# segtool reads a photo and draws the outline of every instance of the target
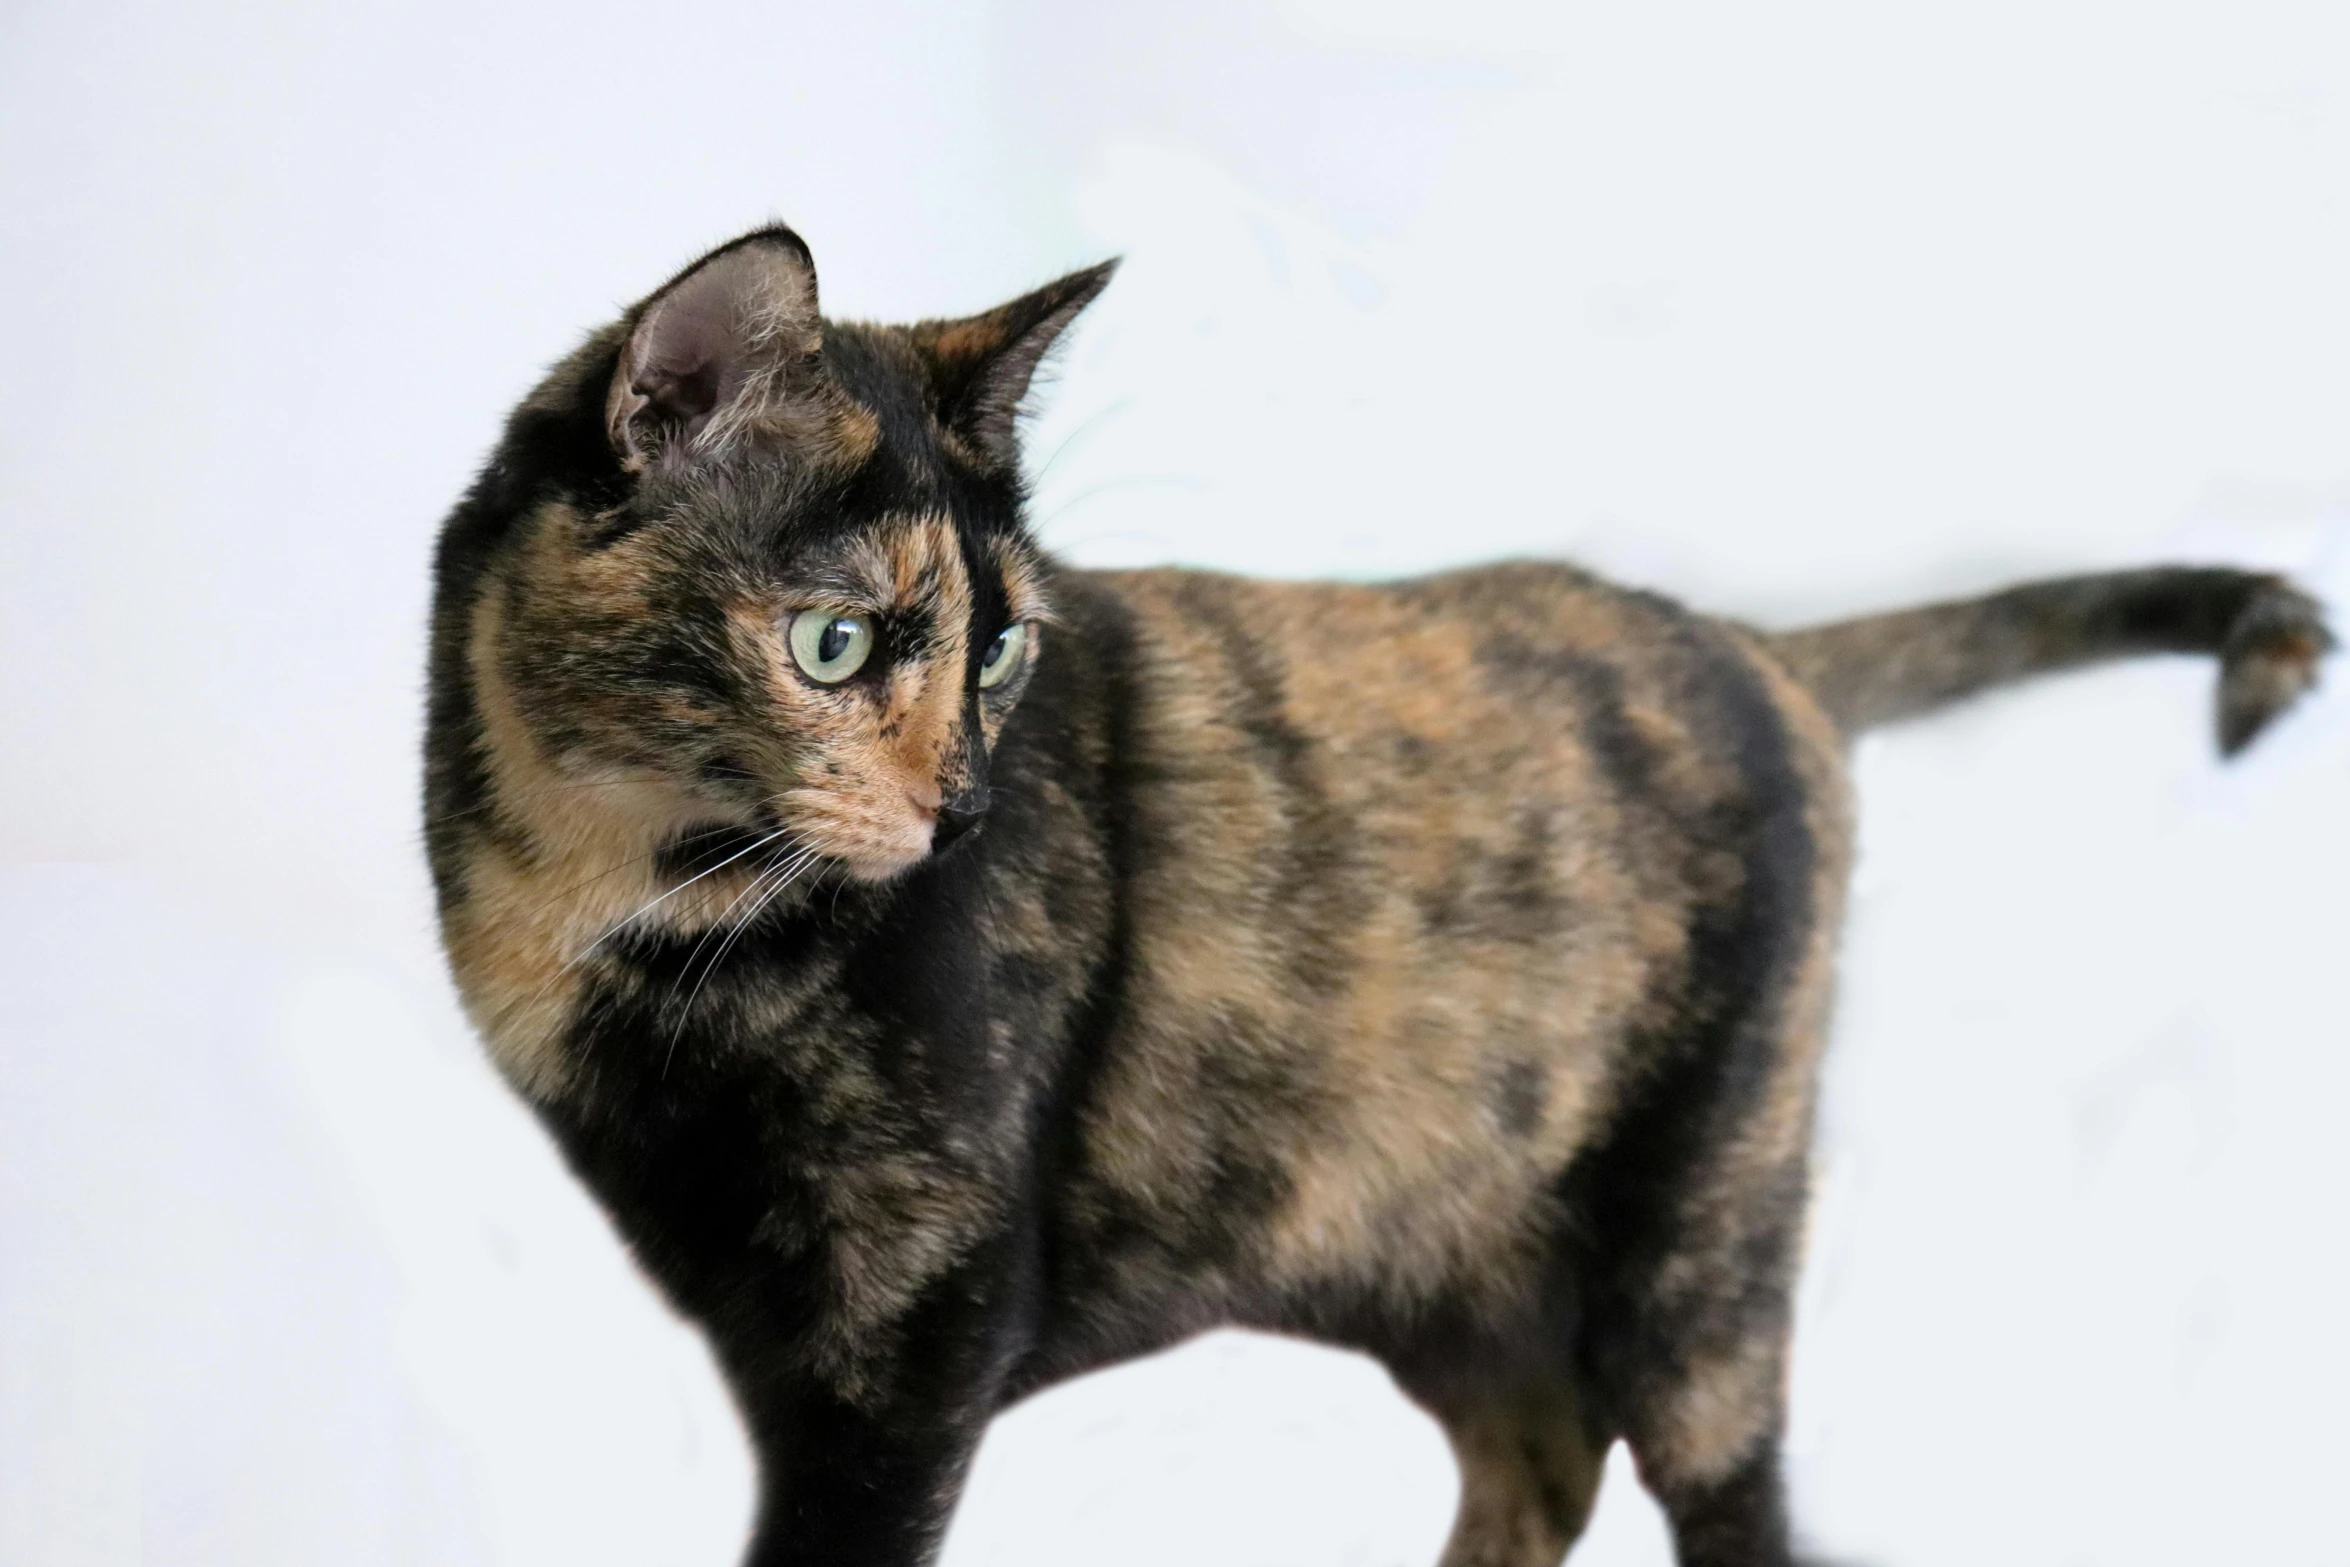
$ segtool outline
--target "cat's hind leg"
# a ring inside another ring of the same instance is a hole
[[[1731,837],[1743,872],[1737,892],[1698,913],[1674,1024],[1640,1042],[1645,1064],[1604,1138],[1570,1169],[1560,1189],[1575,1273],[1585,1284],[1581,1361],[1609,1424],[1626,1439],[1643,1482],[1668,1514],[1680,1567],[1784,1567],[1793,1560],[1781,1466],[1789,1347],[1804,1225],[1817,1071],[1826,1032],[1834,947],[1848,858],[1849,819],[1833,757],[1808,742],[1784,750],[1785,770],[1748,761],[1751,783]],[[1777,739],[1758,728],[1746,750],[1761,757],[1807,726],[1799,722]]]
[[[1671,1121],[1697,1103],[1708,1124],[1696,1138],[1656,1137],[1667,1158],[1629,1161],[1609,1175],[1628,1182],[1612,1233],[1634,1237],[1596,1278],[1584,1352],[1607,1417],[1628,1443],[1644,1485],[1668,1514],[1680,1567],[1786,1567],[1793,1559],[1781,1472],[1789,1348],[1807,1185],[1810,1041],[1782,1036],[1776,1049],[1748,1057],[1761,1071],[1717,1098],[1697,1073],[1669,1085]]]

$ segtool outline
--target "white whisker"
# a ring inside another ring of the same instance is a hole
[[[803,872],[821,858],[820,852],[813,846],[803,848],[781,866],[763,873],[720,915],[722,924],[739,902],[773,877],[776,883],[761,894],[746,913],[730,929],[676,1015],[661,1074],[664,1081],[697,999],[714,973],[722,965],[729,950],[763,913]],[[685,968],[690,969],[694,956],[690,954]],[[700,951],[702,942],[696,943],[695,954]]]
[[[713,939],[720,939],[736,909],[755,896],[767,881],[812,851],[803,846],[791,853],[782,865],[771,865],[764,868],[732,899],[697,940],[682,966],[681,973],[690,973],[695,962]]]
[[[681,892],[741,859],[789,835],[788,829],[778,829],[655,897],[612,924],[592,940],[558,970],[555,977],[559,979],[585,960],[606,940]]]

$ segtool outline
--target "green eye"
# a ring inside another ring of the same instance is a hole
[[[1026,623],[1015,623],[1002,630],[982,657],[978,683],[982,689],[994,688],[1017,670],[1025,657],[1029,636]]]
[[[830,608],[805,611],[793,617],[787,636],[795,661],[810,678],[827,685],[846,681],[868,660],[874,640],[868,622],[862,617]]]

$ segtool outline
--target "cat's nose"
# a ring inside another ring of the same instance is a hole
[[[984,789],[967,790],[946,801],[939,807],[933,839],[933,850],[939,850],[966,834],[986,816],[991,804],[989,792]]]

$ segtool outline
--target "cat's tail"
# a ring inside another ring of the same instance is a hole
[[[1846,621],[1765,637],[1766,643],[1847,733],[1913,715],[2023,677],[2111,659],[2151,653],[2205,653],[2220,658],[2217,715],[2219,748],[2233,756],[2316,681],[2316,663],[2335,644],[2318,601],[2282,577],[2218,568],[2167,567],[2038,581],[1984,597]]]

